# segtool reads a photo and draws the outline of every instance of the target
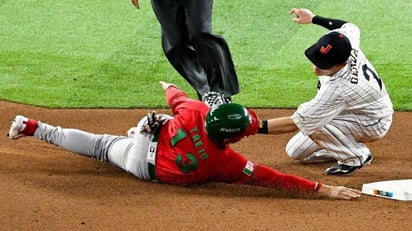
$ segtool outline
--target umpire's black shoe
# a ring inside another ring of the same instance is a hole
[[[232,100],[230,96],[228,97],[224,97],[224,103],[232,103]]]
[[[369,154],[369,155],[366,160],[365,160],[361,166],[352,166],[341,164],[337,164],[337,165],[326,169],[326,174],[329,175],[338,175],[343,176],[348,175],[365,165],[370,164],[373,158],[371,154]]]

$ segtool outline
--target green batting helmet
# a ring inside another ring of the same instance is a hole
[[[211,109],[206,116],[205,127],[209,138],[214,140],[223,141],[224,139],[237,137],[241,135],[247,130],[251,123],[251,118],[247,109],[240,104],[232,103],[225,104],[221,104],[216,107]]]

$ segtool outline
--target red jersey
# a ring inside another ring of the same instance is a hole
[[[175,118],[169,120],[162,126],[158,139],[156,162],[156,177],[159,182],[171,183],[189,185],[206,183],[207,182],[217,182],[251,184],[282,189],[294,189],[301,191],[313,192],[319,189],[321,185],[316,182],[312,182],[300,177],[281,173],[268,167],[254,164],[239,153],[231,149],[228,145],[224,146],[219,146],[207,137],[205,129],[205,119],[210,107],[202,102],[188,98],[186,94],[176,87],[172,86],[166,90],[166,95],[167,101],[173,112]]]

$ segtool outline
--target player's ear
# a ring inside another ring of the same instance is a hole
[[[339,65],[339,69],[340,69],[347,65],[348,61],[346,61],[340,64]]]

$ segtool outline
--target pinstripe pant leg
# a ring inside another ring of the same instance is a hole
[[[305,135],[301,132],[298,132],[297,134],[290,139],[286,146],[286,151],[289,157],[295,160],[302,160],[312,154],[312,153],[322,149],[322,147],[315,143],[312,139]]]
[[[342,126],[341,122],[337,121],[332,121],[326,125],[322,128],[310,135],[310,138],[326,150],[336,154],[336,158],[339,164],[344,164],[353,166],[357,166],[362,165],[370,153],[370,151],[366,145],[358,141],[352,134],[351,127],[347,126]]]

